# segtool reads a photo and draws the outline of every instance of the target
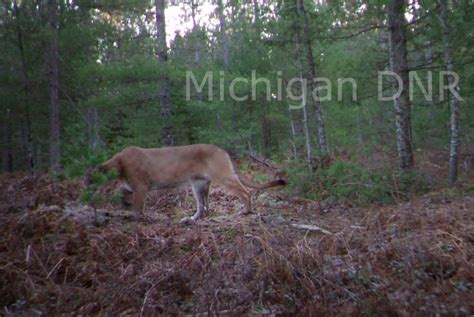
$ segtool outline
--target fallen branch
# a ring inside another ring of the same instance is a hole
[[[300,229],[312,231],[316,232],[320,232],[326,234],[332,235],[333,233],[327,230],[315,225],[307,224],[291,224],[292,227]]]
[[[269,168],[273,169],[276,168],[272,166],[268,163],[261,159],[260,159],[251,153],[248,154],[250,158],[264,165]]]

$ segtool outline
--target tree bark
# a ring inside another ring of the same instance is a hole
[[[53,172],[59,172],[60,166],[60,140],[59,95],[59,77],[58,54],[58,19],[57,15],[58,5],[56,0],[47,0],[47,7],[48,25],[50,33],[50,39],[47,59],[48,63],[49,87],[49,93],[50,101],[49,105],[50,123],[50,139],[49,143],[50,161],[50,167]]]
[[[400,96],[394,99],[394,105],[396,117],[396,134],[397,148],[399,159],[399,164],[402,169],[408,169],[412,168],[414,164],[412,142],[411,113],[411,108],[408,89],[409,85],[407,54],[405,26],[405,4],[404,0],[392,0],[388,5],[388,11],[387,18],[389,37],[389,45],[390,63],[392,71],[400,76],[403,86]],[[397,90],[398,86],[394,80],[394,90]]]
[[[223,1],[221,0],[217,0],[219,21],[220,27],[222,46],[223,53],[224,69],[227,70],[229,65],[229,56],[228,39],[226,27],[226,24],[224,12],[224,8]]]
[[[424,59],[426,66],[426,67],[431,68],[433,67],[433,63],[435,59],[435,56],[433,48],[433,44],[431,40],[427,40],[424,44],[425,45],[424,54]],[[434,105],[433,100],[427,100],[427,105],[430,109],[430,118],[434,120]]]
[[[295,0],[297,15],[302,21],[302,43],[306,52],[306,57],[307,63],[306,67],[307,71],[307,76],[306,76],[310,83],[310,87],[312,92],[317,92],[318,84],[315,80],[317,78],[316,67],[314,61],[311,37],[308,20],[306,16],[306,11],[304,5],[304,0]],[[319,150],[322,155],[328,152],[328,148],[324,118],[321,107],[320,101],[315,97],[319,94],[316,93],[316,96],[311,95],[312,105],[313,110],[316,117],[318,134],[318,140]]]
[[[459,145],[460,141],[459,134],[459,101],[457,97],[449,93],[450,103],[450,110],[451,114],[450,121],[450,155],[449,160],[448,183],[450,187],[454,186],[457,180],[458,174],[458,169]],[[454,66],[452,50],[453,50],[450,35],[448,16],[448,5],[447,0],[440,0],[440,12],[439,17],[441,26],[443,43],[444,45],[444,58],[447,71],[455,72],[455,66]],[[449,75],[448,81],[450,86],[455,82],[453,77]]]
[[[24,91],[23,100],[23,119],[24,123],[22,126],[22,131],[25,156],[27,168],[30,174],[35,174],[36,170],[33,153],[33,142],[31,125],[30,102],[30,79],[28,71],[24,48],[23,37],[23,33],[21,28],[20,15],[20,10],[16,0],[13,2],[16,25],[18,46],[21,62],[22,90]]]
[[[1,143],[2,149],[2,168],[3,172],[13,172],[13,157],[11,149],[12,149],[12,135],[11,118],[10,111],[8,108],[4,116],[1,121],[2,127],[2,139]]]
[[[264,151],[263,152],[266,158],[269,158],[271,154],[272,142],[271,126],[270,121],[268,118],[269,110],[269,106],[270,105],[266,104],[262,114],[261,115],[261,130],[263,142]]]
[[[197,9],[199,5],[199,2],[195,0],[190,0],[191,11],[191,15],[193,26],[193,32],[197,32],[198,26],[196,21]],[[195,38],[193,42],[194,52],[194,61],[195,65],[199,65],[200,61],[200,44]]]
[[[171,111],[170,85],[168,75],[163,73],[163,77],[160,81],[160,90],[159,94],[160,104],[160,113],[163,126],[160,131],[161,141],[164,146],[171,146],[173,143],[173,131]],[[155,0],[156,19],[157,37],[157,56],[159,61],[165,65],[168,61],[168,49],[166,41],[165,7],[165,0]]]
[[[304,151],[300,143],[300,138],[304,135],[303,130],[304,132],[303,123],[303,119],[301,115],[299,110],[291,110],[289,107],[289,114],[290,118],[291,130],[292,141],[291,143],[293,148],[293,152],[294,158],[299,158]]]
[[[88,132],[89,146],[92,151],[97,151],[100,147],[102,145],[102,141],[100,136],[99,121],[99,115],[97,110],[98,109],[94,107],[92,108],[87,109],[86,115],[86,119]]]
[[[258,3],[258,0],[253,0],[254,18],[254,25],[256,29],[258,37],[260,37],[260,11]]]
[[[261,130],[262,137],[263,143],[263,153],[266,158],[270,158],[271,154],[272,143],[273,143],[271,131],[271,122],[269,119],[269,115],[270,111],[269,106],[269,102],[268,100],[260,114]],[[257,0],[253,0],[254,18],[253,24],[258,38],[260,38],[261,29],[260,26],[260,11],[259,6]]]
[[[306,103],[306,98],[304,98],[303,101],[303,123],[305,140],[306,156],[306,160],[309,166],[310,170],[312,169],[312,152],[313,152],[311,144],[311,140],[309,130],[308,119],[308,115]]]

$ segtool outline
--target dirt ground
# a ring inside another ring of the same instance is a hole
[[[46,175],[31,177],[20,174],[8,174],[0,176],[0,312],[5,315],[33,316],[66,314],[179,315],[298,315],[311,316],[342,315],[382,315],[401,316],[424,315],[449,315],[468,316],[474,313],[474,196],[458,196],[446,191],[434,192],[405,203],[390,206],[351,207],[343,205],[326,205],[273,191],[260,194],[255,202],[255,214],[240,216],[241,203],[214,187],[210,195],[212,214],[194,226],[179,226],[179,219],[192,213],[194,202],[189,190],[152,193],[148,198],[146,218],[138,220],[129,212],[107,204],[99,208],[100,225],[93,225],[94,211],[76,202],[84,185],[79,181],[54,182]],[[109,197],[114,188],[113,184],[103,191]]]

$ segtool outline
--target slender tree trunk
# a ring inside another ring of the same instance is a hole
[[[99,115],[97,110],[98,109],[94,107],[92,108],[87,109],[86,116],[87,128],[88,130],[89,146],[92,151],[97,151],[100,147],[102,145],[102,141],[100,136],[99,121]]]
[[[433,48],[433,44],[431,40],[427,40],[425,43],[424,58],[426,65],[426,67],[431,68],[433,65],[433,61],[434,63],[435,56]],[[433,100],[427,100],[427,104],[430,110],[430,118],[434,120],[434,105]]]
[[[10,111],[8,108],[4,116],[1,120],[2,128],[1,130],[2,136],[1,144],[2,148],[2,170],[5,172],[13,172],[13,157],[11,149],[12,149],[12,135],[11,118]]]
[[[160,132],[162,144],[166,146],[169,146],[173,144],[173,131],[171,111],[170,86],[169,79],[167,74],[163,74],[163,78],[160,82],[160,113],[163,125]],[[166,40],[165,8],[165,0],[155,0],[155,1],[157,36],[157,54],[158,60],[164,64],[166,64],[168,60],[168,50]]]
[[[405,4],[404,0],[392,0],[388,5],[388,14],[387,18],[389,38],[390,63],[392,71],[400,76],[403,86],[400,96],[394,100],[394,105],[396,117],[396,131],[397,149],[400,162],[400,167],[404,169],[410,169],[414,166],[412,143],[411,112],[408,89],[409,83],[406,40],[405,25]],[[394,90],[397,90],[398,86],[394,81]]]
[[[254,25],[256,28],[258,37],[260,37],[260,11],[258,3],[258,0],[253,0],[254,18]]]
[[[224,71],[228,70],[230,63],[228,40],[226,21],[224,12],[225,8],[223,0],[217,0],[217,11],[219,20],[221,39],[222,51],[222,55],[224,66]],[[236,109],[236,101],[231,99],[230,104],[231,122],[231,126],[233,131],[238,132],[238,119]],[[246,141],[241,139],[237,141],[241,146]],[[241,150],[237,146],[236,151],[238,152]]]
[[[306,98],[304,98],[303,101],[303,123],[305,140],[306,156],[306,160],[308,164],[310,169],[312,169],[312,155],[313,149],[312,151],[311,141],[308,122],[308,115],[306,102]]]
[[[263,113],[261,116],[261,123],[262,133],[264,152],[265,157],[269,158],[271,153],[272,143],[272,138],[270,120],[268,119],[269,107],[267,103],[264,110],[263,108]]]
[[[296,143],[295,144],[296,139],[295,134],[295,124],[293,120],[293,118],[291,118],[291,134],[293,141],[290,141],[291,145],[292,145],[293,153],[292,153],[294,158],[297,158],[298,154]]]
[[[307,90],[307,85],[303,78],[305,78],[303,74],[305,68],[303,63],[305,50],[308,65],[307,66],[306,79],[311,82],[311,91],[315,88],[314,78],[316,77],[315,72],[315,67],[312,52],[311,42],[306,31],[307,26],[305,18],[303,18],[303,34],[300,34],[301,29],[299,26],[296,35],[297,42],[296,53],[296,60],[298,61],[300,70],[300,77],[302,81],[301,88],[303,117],[302,121],[306,153],[306,160],[310,170],[312,170],[312,161],[313,151],[311,141],[309,123],[309,118],[307,108],[307,99],[308,95]],[[321,154],[327,153],[324,124],[320,110],[319,103],[315,98],[311,98],[313,105],[318,121],[318,143]],[[295,0],[296,10],[297,16],[301,18],[305,16],[304,6],[303,5],[302,0]]]
[[[289,107],[289,112],[291,127],[291,131],[293,152],[294,158],[299,158],[301,154],[305,151],[304,150],[301,146],[300,142],[300,138],[304,135],[303,120],[300,114],[301,110],[291,110]]]
[[[196,2],[196,0],[192,0],[190,1],[191,11],[191,15],[193,26],[193,31],[197,31],[197,25],[196,18],[197,10],[199,3]],[[199,65],[200,61],[200,44],[198,41],[194,40],[193,44],[194,50],[194,61],[195,65]]]
[[[35,152],[35,156],[34,160],[35,162],[35,166],[39,169],[43,165],[42,162],[42,156],[41,145],[37,143],[36,144],[36,150],[33,152]]]
[[[302,90],[302,94],[304,97],[302,101],[303,105],[303,129],[305,141],[306,155],[306,160],[309,166],[310,170],[312,170],[312,162],[313,150],[311,145],[311,141],[309,125],[308,119],[307,102],[307,94],[306,87],[303,83],[301,89]],[[300,59],[300,77],[303,81],[303,67]]]
[[[225,18],[223,1],[221,0],[217,0],[217,5],[220,27],[222,46],[223,53],[224,69],[227,70],[229,65],[229,55],[228,40],[226,24]]]
[[[304,0],[295,0],[295,2],[298,17],[300,17],[302,21],[302,43],[306,52],[306,57],[307,63],[306,67],[307,71],[307,76],[310,83],[311,91],[316,93],[318,86],[315,80],[317,78],[316,67],[314,62],[311,37],[308,19],[307,20],[304,4]],[[322,155],[328,152],[328,148],[327,141],[325,124],[320,102],[313,94],[311,94],[312,106],[317,121],[318,139],[319,150]]]
[[[448,182],[450,187],[454,186],[457,180],[458,174],[458,169],[459,145],[460,141],[459,134],[459,101],[457,97],[450,94],[450,109],[451,113],[450,124],[450,154],[449,163]],[[442,32],[442,37],[444,45],[444,58],[447,71],[455,72],[455,68],[453,60],[452,45],[450,34],[448,16],[448,5],[447,0],[440,0],[440,12],[439,16]],[[448,79],[450,85],[454,85],[454,78],[450,75]]]
[[[31,125],[30,104],[30,80],[26,60],[24,48],[23,37],[20,20],[20,11],[16,0],[13,3],[16,22],[16,26],[18,43],[18,47],[21,61],[22,87],[24,92],[23,96],[23,119],[24,123],[22,129],[25,156],[26,158],[26,163],[28,171],[32,174],[35,174],[36,170],[33,154],[33,142]]]
[[[269,158],[271,154],[272,140],[271,127],[271,123],[268,117],[270,112],[269,105],[270,101],[267,101],[265,105],[260,114],[261,130],[264,151],[263,151],[265,158]],[[261,31],[260,24],[260,12],[258,2],[257,0],[253,0],[254,20],[253,24],[257,35],[259,39]]]
[[[59,101],[59,82],[58,49],[58,19],[57,15],[58,5],[56,0],[48,0],[47,5],[48,19],[48,23],[50,34],[50,39],[47,59],[48,63],[49,87],[49,91],[50,101],[49,105],[50,123],[50,168],[55,172],[59,172],[60,166],[60,134]]]
[[[300,38],[297,33],[297,48],[296,52],[297,56],[296,58],[299,63],[300,70],[299,75],[301,79],[301,96],[303,96],[302,101],[302,132],[303,132],[306,156],[306,161],[311,171],[312,169],[312,163],[313,151],[311,143],[310,131],[309,124],[309,119],[307,107],[307,86],[304,80],[303,69],[303,64],[301,58],[301,51]]]

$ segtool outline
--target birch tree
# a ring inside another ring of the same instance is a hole
[[[450,187],[454,187],[458,176],[459,136],[459,99],[451,94],[449,94],[450,110],[450,155],[449,160],[448,183]],[[455,68],[453,58],[453,50],[450,32],[448,14],[448,5],[447,0],[440,0],[440,9],[439,18],[441,26],[443,44],[445,67],[448,72],[455,72]],[[448,79],[449,86],[455,85],[453,76],[449,76]]]
[[[397,150],[401,169],[408,169],[412,168],[414,164],[412,142],[411,113],[411,108],[408,89],[409,85],[409,73],[407,57],[407,43],[405,27],[405,0],[391,0],[388,6],[387,19],[389,38],[389,55],[391,70],[398,75],[401,80],[402,88],[399,95],[394,100],[396,128],[396,134]],[[393,87],[396,92],[398,89],[398,82],[394,81]]]
[[[317,78],[316,67],[314,60],[311,36],[310,31],[309,22],[306,15],[306,10],[304,6],[304,0],[295,0],[297,15],[302,24],[301,27],[302,28],[301,41],[305,52],[307,65],[305,65],[307,72],[307,78],[310,84],[312,99],[312,107],[317,120],[318,140],[319,150],[322,155],[328,152],[328,148],[327,141],[325,124],[318,93],[318,86],[315,79]]]

